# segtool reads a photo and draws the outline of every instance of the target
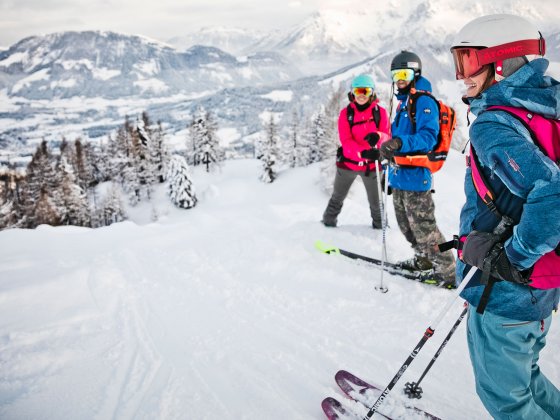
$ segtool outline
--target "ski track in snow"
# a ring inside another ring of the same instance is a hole
[[[187,211],[170,209],[162,221],[142,226],[127,222],[96,230],[41,227],[33,231],[15,230],[0,232],[0,419],[297,419],[306,420],[324,418],[319,403],[329,395],[344,400],[333,379],[337,370],[346,369],[384,388],[453,293],[386,274],[382,277],[390,292],[382,295],[373,288],[379,284],[380,271],[366,263],[317,252],[312,245],[317,238],[355,252],[377,257],[381,255],[382,232],[370,230],[366,198],[361,185],[354,186],[340,217],[338,229],[326,229],[318,222],[329,197],[318,191],[319,166],[284,172],[272,186],[259,183],[257,161],[232,161],[219,174],[194,173],[201,201],[195,209]],[[475,393],[462,324],[422,384],[424,396],[414,404],[445,419],[489,419]],[[416,381],[461,311],[462,302],[458,299],[440,326],[392,392],[392,399],[408,401],[401,391],[406,381]],[[447,210],[442,219],[456,220],[463,196],[456,186],[462,179],[462,156],[452,156],[446,175],[456,181],[440,185],[436,196],[437,214]],[[554,383],[560,383],[560,356],[551,350],[560,344],[555,320],[540,365]],[[390,203],[387,244],[390,261],[410,257],[412,252],[399,232]],[[454,233],[454,225],[441,225],[446,237]]]

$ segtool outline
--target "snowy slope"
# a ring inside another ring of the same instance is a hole
[[[150,224],[122,223],[95,230],[68,227],[2,231],[0,239],[0,419],[321,419],[320,402],[326,395],[338,395],[332,375],[342,367],[385,386],[418,342],[424,331],[454,293],[391,276],[383,276],[390,291],[384,295],[373,290],[380,280],[377,269],[341,257],[319,254],[312,246],[317,239],[372,256],[381,256],[381,233],[370,230],[367,202],[362,186],[355,184],[341,214],[339,229],[327,229],[318,222],[329,197],[319,191],[319,166],[285,171],[274,184],[258,183],[259,163],[252,160],[227,161],[223,173],[210,175],[195,171],[193,175],[200,201],[197,207],[186,212],[169,207],[162,196],[155,204],[161,220]],[[418,405],[445,419],[489,419],[475,394],[463,324],[423,382],[424,396]],[[462,200],[463,156],[453,153],[437,180],[435,197],[439,224],[447,237],[454,233]],[[459,300],[394,390],[395,397],[402,398],[402,384],[417,379],[462,308]],[[554,383],[560,384],[560,363],[558,326],[554,325],[540,363]],[[413,255],[396,226],[392,205],[389,213],[388,254],[392,261]]]

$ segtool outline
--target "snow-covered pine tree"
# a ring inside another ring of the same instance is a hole
[[[18,174],[15,168],[10,168],[0,173],[0,229],[25,226],[25,213],[23,207],[23,203],[21,195],[21,190],[23,183],[24,175]]]
[[[310,148],[309,137],[305,127],[303,125],[299,112],[294,108],[291,113],[288,129],[288,137],[287,146],[289,151],[288,156],[289,166],[293,168],[305,166],[309,163]]]
[[[340,114],[340,110],[347,104],[346,95],[346,91],[344,85],[340,84],[338,88],[332,90],[325,107],[325,135],[323,145],[324,157],[321,166],[321,171],[322,189],[329,194],[332,194],[333,185],[332,181],[335,177],[336,167],[335,162],[337,149],[340,145],[338,133],[338,118]]]
[[[192,119],[188,125],[188,133],[185,145],[186,146],[185,153],[185,157],[188,165],[195,166],[195,156],[197,155],[196,151],[197,143],[197,139],[196,116],[193,115]]]
[[[80,138],[74,141],[75,158],[74,167],[78,185],[85,191],[97,183],[94,173],[95,169],[91,160],[92,156],[94,152],[92,147],[87,144],[84,146]]]
[[[205,165],[207,173],[214,168],[219,168],[219,162],[224,161],[224,154],[219,145],[219,140],[217,136],[217,125],[211,113],[203,108],[199,108],[195,114],[191,132],[192,149],[192,161],[194,166],[201,165]]]
[[[54,169],[55,161],[51,154],[46,141],[44,139],[38,147],[26,169],[26,178],[22,192],[23,205],[28,227],[32,228],[38,226],[37,218],[35,212],[39,201],[42,197],[44,207],[53,206],[54,208],[53,212],[57,212],[57,204],[55,195],[57,186],[57,177]]]
[[[33,219],[34,227],[43,224],[47,224],[52,226],[56,226],[60,225],[60,216],[58,213],[57,207],[50,196],[46,187],[45,186],[40,189],[39,198],[33,208]]]
[[[168,148],[165,143],[165,138],[161,122],[158,122],[156,128],[152,130],[151,141],[149,149],[149,154],[152,161],[156,182],[164,183],[170,158],[170,153]]]
[[[189,167],[184,157],[177,155],[173,155],[170,160],[168,172],[166,177],[168,194],[173,204],[180,208],[188,209],[192,208],[196,205],[197,200],[193,184],[190,178]]]
[[[135,154],[139,180],[140,180],[141,190],[142,196],[145,196],[149,200],[153,193],[153,186],[156,182],[157,178],[156,169],[156,163],[153,159],[154,155],[151,153],[153,146],[153,134],[150,126],[151,124],[147,113],[143,111],[141,119],[137,120],[135,131],[133,134],[133,140],[138,139],[138,141],[133,141],[133,143],[136,147]]]
[[[73,167],[67,160],[67,156],[62,154],[59,161],[58,169],[61,173],[61,187],[60,185],[61,197],[63,206],[59,211],[61,225],[71,225],[88,227],[91,226],[91,221],[89,207],[86,193],[78,183]]]
[[[318,112],[312,117],[311,131],[309,136],[310,144],[310,150],[309,163],[319,162],[325,159],[326,155],[325,148],[327,140],[327,120],[325,115],[325,111],[322,105]]]
[[[112,224],[126,220],[127,217],[121,198],[120,190],[117,184],[113,182],[101,204],[100,209],[100,214],[99,218],[101,225],[108,226]]]
[[[114,142],[109,148],[108,152],[113,155],[109,156],[111,168],[111,179],[119,181],[127,195],[129,203],[134,206],[140,201],[141,195],[140,178],[138,174],[138,158],[140,141],[137,134],[128,117],[126,117],[124,125],[118,129]]]
[[[257,157],[262,161],[263,166],[260,180],[266,183],[271,183],[277,178],[277,172],[276,168],[278,148],[278,128],[274,120],[274,116],[272,113],[268,122],[265,126],[265,138],[262,144],[261,154]]]

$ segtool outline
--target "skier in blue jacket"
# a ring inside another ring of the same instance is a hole
[[[392,190],[393,200],[397,221],[401,231],[414,250],[414,258],[400,263],[405,267],[414,270],[425,270],[433,267],[435,272],[434,281],[453,287],[455,283],[455,262],[451,252],[440,253],[437,248],[437,244],[445,242],[444,237],[438,229],[435,218],[435,207],[432,197],[432,172],[425,166],[400,166],[392,163],[389,170],[389,184]],[[431,83],[421,75],[422,65],[420,58],[412,52],[402,51],[393,58],[391,65],[393,81],[397,88],[396,96],[399,101],[391,130],[392,139],[382,143],[380,149],[382,156],[390,160],[395,156],[427,153],[435,147],[439,130],[439,112],[437,103],[433,98],[425,95],[416,98],[416,123],[413,125],[407,110],[408,101],[414,89],[431,92]]]
[[[507,111],[486,110],[495,105],[522,108],[549,118],[560,119],[560,83],[544,75],[549,63],[544,57],[544,40],[534,25],[522,18],[511,15],[492,15],[476,19],[466,25],[458,34],[451,49],[454,58],[457,78],[463,81],[467,90],[464,98],[476,118],[469,131],[471,143],[479,162],[477,166],[493,191],[495,198],[494,203],[499,213],[512,219],[513,229],[503,236],[499,231],[505,218],[500,218],[479,196],[473,184],[473,169],[468,168],[465,180],[466,203],[461,211],[460,233],[466,240],[457,268],[458,281],[462,280],[472,265],[480,268],[461,294],[469,303],[467,337],[475,378],[477,394],[494,419],[560,419],[560,393],[541,371],[537,363],[551,324],[551,313],[558,308],[560,289],[536,289],[526,284],[534,264],[543,255],[555,249],[560,241],[560,169],[538,149],[525,126]],[[489,283],[495,282],[488,297],[482,298],[486,285],[481,283],[482,272],[489,272]],[[480,315],[481,305],[485,301],[485,309]]]

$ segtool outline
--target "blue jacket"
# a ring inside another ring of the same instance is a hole
[[[542,154],[523,125],[512,116],[502,111],[483,112],[490,106],[497,105],[520,107],[550,118],[560,118],[560,83],[544,74],[549,64],[546,59],[536,59],[499,83],[492,86],[478,97],[471,99],[471,110],[477,117],[470,129],[470,139],[479,159],[482,171],[497,197],[496,204],[501,213],[510,216],[515,222],[513,234],[505,243],[506,256],[517,269],[528,269],[544,254],[554,249],[560,241],[560,168]],[[560,289],[541,290],[504,281],[495,283],[486,311],[515,320],[531,321],[545,319],[558,305]],[[460,235],[466,235],[473,230],[491,232],[499,221],[480,199],[474,188],[469,167],[465,179],[466,203],[462,209],[460,220]],[[473,305],[477,306],[484,287],[479,282],[481,272],[477,272],[461,296]],[[458,260],[457,270],[459,281],[465,276],[470,267]]]
[[[418,97],[416,105],[416,130],[414,130],[407,111],[408,95],[396,95],[400,102],[392,126],[392,137],[399,137],[402,141],[402,147],[396,155],[406,155],[416,153],[426,153],[433,149],[437,142],[437,137],[439,133],[439,123],[438,104],[431,98],[425,95]],[[391,166],[389,173],[389,184],[394,188],[407,191],[427,191],[431,189],[432,183],[432,175],[429,169],[421,167],[401,167]],[[421,90],[432,91],[431,83],[423,77],[419,77],[415,83],[416,89]]]

